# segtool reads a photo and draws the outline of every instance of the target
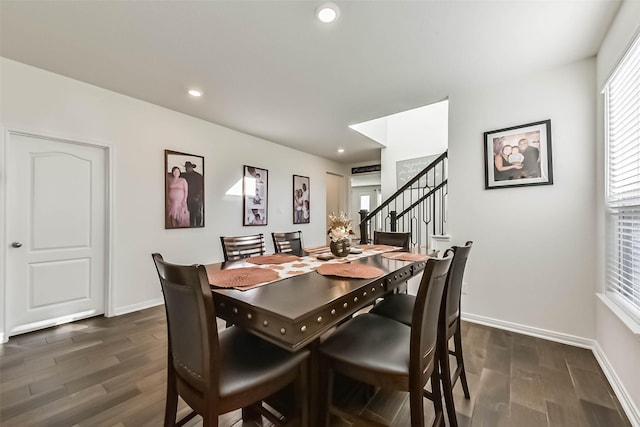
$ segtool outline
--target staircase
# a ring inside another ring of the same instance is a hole
[[[418,252],[428,253],[431,248],[433,239],[446,235],[447,215],[447,151],[437,158],[378,207],[371,212],[364,210],[360,211],[360,244],[372,243],[373,231],[411,232],[411,249]]]

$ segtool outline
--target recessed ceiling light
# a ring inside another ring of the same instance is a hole
[[[201,93],[203,92],[196,90],[193,89],[188,91],[188,94],[194,97],[199,97],[203,94]]]
[[[340,148],[336,151],[338,151],[338,153],[344,153],[345,150],[342,148]]]
[[[316,15],[319,20],[324,23],[330,23],[335,21],[338,17],[339,13],[339,9],[335,4],[331,3],[323,3],[316,11]]]

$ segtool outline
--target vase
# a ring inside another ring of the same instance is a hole
[[[330,247],[331,253],[337,257],[346,257],[350,252],[350,242],[347,238],[336,242],[330,241]]]

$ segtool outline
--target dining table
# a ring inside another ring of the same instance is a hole
[[[245,329],[267,341],[293,352],[306,348],[311,350],[309,386],[310,425],[314,425],[318,409],[315,405],[319,372],[316,351],[321,336],[351,317],[357,312],[370,305],[424,270],[427,257],[404,257],[400,255],[390,256],[387,252],[402,249],[393,247],[380,251],[368,251],[365,244],[363,254],[323,261],[318,259],[318,250],[287,263],[280,263],[256,265],[254,259],[248,258],[236,261],[205,265],[211,283],[216,315],[229,323]],[[274,269],[286,278],[271,280],[267,283],[247,289],[242,287],[230,287],[219,279],[232,272],[236,276],[241,272],[228,270],[257,268]],[[324,263],[335,264],[329,273],[341,267],[347,267],[351,270],[376,271],[376,277],[360,278],[320,273],[325,268]]]

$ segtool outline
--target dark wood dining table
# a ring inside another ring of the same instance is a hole
[[[315,271],[291,277],[248,290],[212,287],[215,307],[217,316],[239,327],[244,328],[266,340],[290,351],[306,348],[311,349],[310,376],[309,380],[311,425],[314,425],[318,408],[315,407],[318,375],[315,348],[319,344],[320,336],[385,294],[392,291],[413,276],[420,274],[427,261],[405,261],[386,258],[379,254],[350,261],[379,268],[384,273],[379,277],[372,279],[359,279],[324,276]],[[242,260],[231,262],[207,265],[208,273],[227,268],[250,267],[254,265]]]

